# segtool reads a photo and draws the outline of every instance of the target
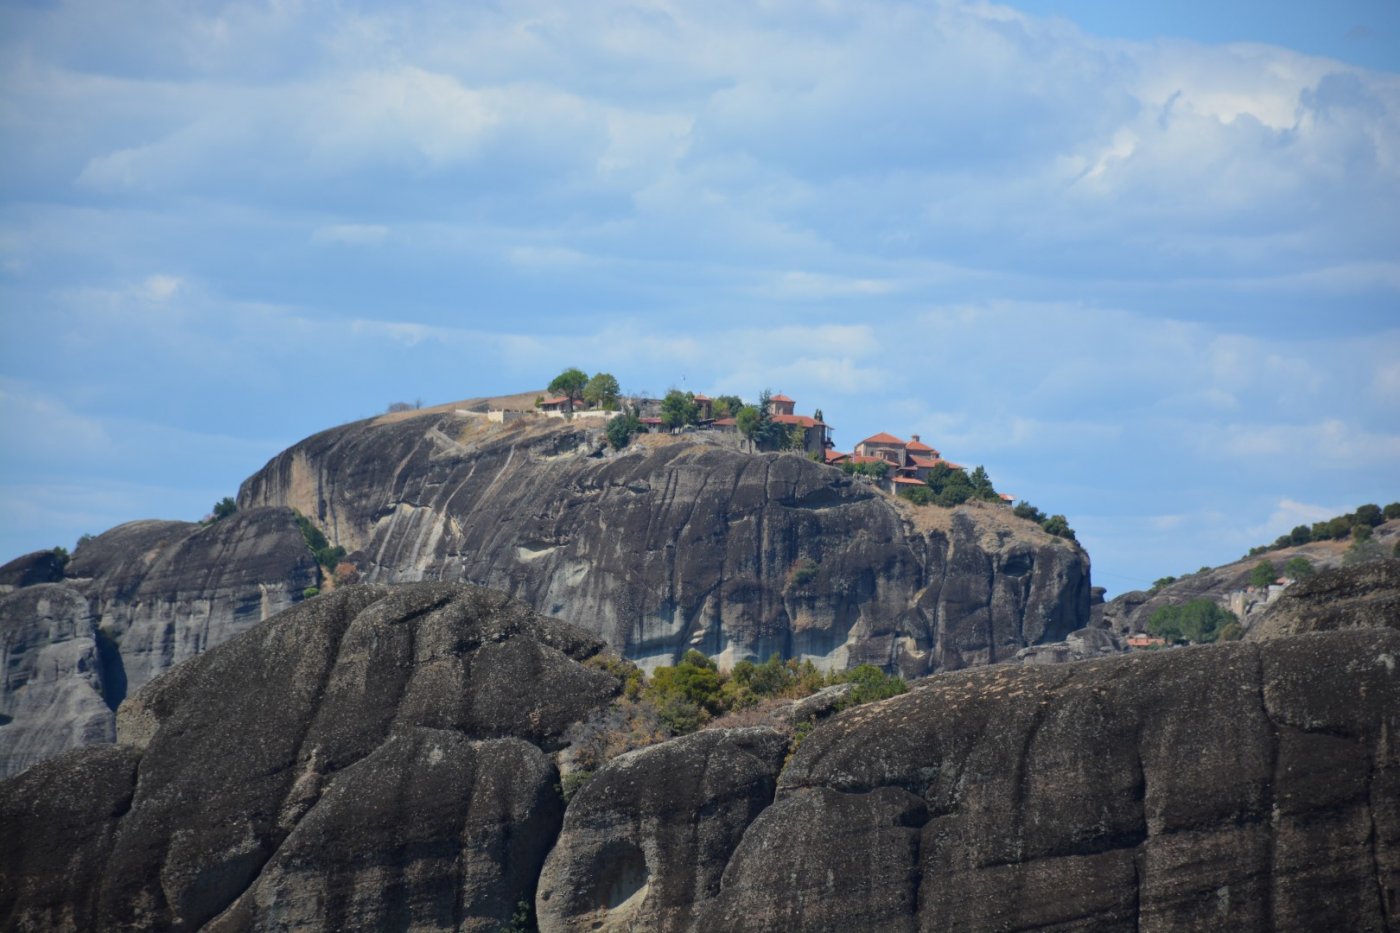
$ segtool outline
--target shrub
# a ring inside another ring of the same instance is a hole
[[[1284,576],[1297,580],[1302,580],[1312,576],[1316,572],[1312,563],[1302,556],[1295,556],[1285,563],[1283,570]]]
[[[1199,643],[1215,642],[1225,628],[1232,623],[1239,624],[1236,616],[1210,599],[1201,598],[1179,605],[1162,606],[1152,613],[1146,626],[1148,633],[1173,641],[1184,640]]]
[[[1174,576],[1167,576],[1154,581],[1151,588],[1151,592],[1155,593],[1167,586],[1173,583],[1178,579]]]
[[[790,581],[793,586],[799,588],[806,585],[816,578],[819,572],[819,565],[814,561],[808,558],[802,558],[793,564],[790,574]]]
[[[231,497],[225,497],[214,504],[211,514],[211,521],[216,522],[231,516],[237,511],[237,505],[235,500]]]
[[[1386,505],[1383,510],[1383,517],[1387,520],[1392,520],[1400,518],[1400,502],[1395,502]]]
[[[844,674],[844,681],[855,685],[855,689],[845,696],[838,705],[842,709],[868,702],[884,699],[907,692],[907,686],[900,676],[888,674],[874,665],[862,664]]]
[[[629,444],[632,437],[639,433],[642,427],[640,419],[634,411],[629,411],[624,414],[613,418],[608,421],[605,431],[609,444],[615,449],[621,449]]]
[[[1258,563],[1251,571],[1249,581],[1252,586],[1259,587],[1266,587],[1275,582],[1279,575],[1272,561],[1265,560]]]
[[[302,593],[303,599],[309,599],[319,595],[320,589],[316,586],[309,586],[304,589]]]
[[[342,560],[347,554],[343,547],[330,545],[324,534],[302,514],[296,512],[296,520],[303,537],[304,541],[319,565],[323,567],[328,571],[332,571]]]

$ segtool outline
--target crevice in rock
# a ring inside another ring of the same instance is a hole
[[[1261,886],[1264,900],[1261,913],[1267,923],[1273,926],[1277,924],[1275,900],[1275,886],[1278,882],[1277,863],[1277,835],[1279,827],[1279,816],[1275,791],[1275,785],[1278,779],[1280,744],[1278,723],[1269,710],[1266,693],[1263,651],[1256,646],[1252,646],[1255,663],[1255,675],[1257,679],[1257,700],[1268,732],[1266,738],[1269,781],[1264,793],[1261,809],[1264,818],[1269,819],[1269,832],[1265,834],[1265,858],[1270,882]]]
[[[98,626],[94,631],[102,698],[107,707],[115,712],[127,695],[128,684],[124,661],[121,655],[119,646],[108,630]]]

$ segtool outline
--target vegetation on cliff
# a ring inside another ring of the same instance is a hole
[[[1257,546],[1249,550],[1247,556],[1254,556],[1271,551],[1318,541],[1341,540],[1351,537],[1361,537],[1363,541],[1370,530],[1386,521],[1400,518],[1400,502],[1393,502],[1383,508],[1375,504],[1366,504],[1349,513],[1309,525],[1298,525],[1286,534],[1279,536],[1272,544]],[[1367,530],[1358,534],[1360,527]]]

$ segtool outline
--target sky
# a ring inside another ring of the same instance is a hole
[[[823,413],[841,450],[878,431],[919,435],[955,462],[985,465],[998,488],[1070,520],[1110,595],[1234,558],[1299,524],[1400,498],[1400,3],[1291,0],[1143,4],[1042,0],[1006,4],[864,0],[509,2],[11,2],[0,5],[0,561],[140,518],[198,519],[281,449],[312,433],[407,401],[428,404],[543,388],[564,366],[613,372],[627,391],[782,392]]]

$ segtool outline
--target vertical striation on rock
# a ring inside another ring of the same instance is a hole
[[[619,652],[645,666],[674,662],[691,646],[729,663],[781,654],[840,669],[867,661],[914,675],[1003,660],[1034,641],[1059,639],[1088,622],[1089,567],[1083,551],[994,505],[976,504],[954,510],[916,509],[832,468],[789,454],[752,455],[698,436],[648,438],[619,453],[608,452],[596,427],[529,418],[500,426],[442,413],[414,418],[360,422],[315,435],[279,455],[241,486],[241,506],[291,506],[312,517],[372,581],[463,580],[507,591],[540,610],[595,630]]]
[[[132,745],[80,750],[0,784],[0,812],[19,852],[0,859],[0,927],[47,916],[43,925],[61,929],[217,929],[409,927],[495,930],[533,896],[538,872],[563,818],[557,771],[543,750],[560,744],[565,729],[617,694],[617,679],[581,664],[602,646],[582,630],[542,617],[504,595],[459,585],[421,584],[403,587],[352,586],[307,602],[153,680],[124,706],[118,734]],[[108,770],[110,787],[88,788],[70,801],[50,797]],[[84,807],[89,825],[74,828]]]
[[[0,596],[0,647],[5,657],[0,712],[11,721],[0,724],[0,775],[11,774],[71,747],[113,739],[113,711],[126,695],[174,665],[219,644],[298,601],[304,589],[318,582],[318,570],[289,509],[250,509],[208,526],[180,522],[146,521],[125,524],[84,542],[70,559],[61,582],[28,586]]]

